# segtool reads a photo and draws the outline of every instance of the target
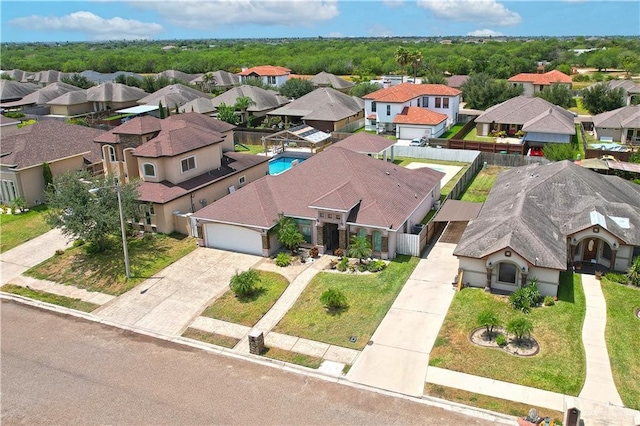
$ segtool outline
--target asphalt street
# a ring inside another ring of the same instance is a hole
[[[485,421],[419,403],[264,366],[254,363],[209,353],[84,320],[50,312],[12,302],[2,301],[0,305],[1,333],[1,366],[0,399],[2,424],[262,424],[363,424],[482,425]]]

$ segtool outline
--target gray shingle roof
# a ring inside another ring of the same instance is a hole
[[[141,99],[148,94],[141,89],[118,83],[109,83],[107,82],[90,88],[86,90],[87,97],[87,101],[92,102],[125,102],[136,101]]]
[[[98,144],[93,143],[93,140],[105,132],[101,130],[78,125],[68,124],[62,121],[54,120],[47,120],[26,126],[8,135],[3,135],[1,139],[2,153],[0,164],[14,166],[18,169],[29,167],[84,153],[86,161],[93,164],[101,160],[101,150]]]
[[[234,105],[237,99],[244,96],[251,98],[255,103],[255,105],[251,105],[248,109],[249,112],[257,112],[274,109],[289,102],[289,100],[283,97],[276,92],[249,85],[243,85],[233,88],[214,98],[212,102],[215,107],[223,103],[227,105]]]
[[[310,80],[315,86],[326,87],[332,87],[339,90],[353,87],[355,84],[349,81],[343,79],[333,74],[322,71],[314,76]]]
[[[561,120],[567,123],[557,127],[561,128],[573,126],[573,115],[572,113],[541,98],[537,97],[530,97],[518,96],[501,103],[488,108],[486,111],[476,118],[476,123],[518,124],[522,125],[548,113],[551,108],[557,120]],[[552,133],[550,130],[545,133]]]
[[[627,106],[593,116],[593,122],[595,127],[602,128],[640,128],[640,105],[635,105],[631,106]]]
[[[335,147],[339,147],[366,154],[377,154],[382,152],[394,145],[395,141],[385,138],[385,137],[364,132],[356,133],[330,146],[329,149]]]
[[[81,104],[88,102],[87,98],[87,94],[86,90],[81,90],[77,91],[72,91],[64,94],[47,102],[48,105],[61,105],[65,106]]]
[[[240,83],[240,78],[238,75],[222,70],[212,72],[207,74],[212,74],[215,80],[213,87],[226,87],[235,85]],[[204,74],[192,80],[191,79],[191,83],[199,83],[204,82],[204,77],[206,74]]]
[[[329,87],[321,87],[295,100],[288,104],[269,113],[269,115],[276,115],[300,117],[306,120],[331,121],[338,121],[357,114],[363,109],[352,97]]]
[[[499,250],[510,248],[533,264],[544,267],[564,270],[567,264],[567,236],[594,225],[592,216],[602,215],[604,223],[603,227],[627,244],[640,245],[640,186],[614,176],[604,176],[566,161],[543,165],[537,164],[511,169],[500,174],[483,207],[478,218],[469,223],[454,253],[458,256],[477,258],[483,258]],[[623,227],[613,218],[628,218],[630,227]]]
[[[205,114],[210,113],[216,110],[213,104],[213,98],[204,98],[200,97],[186,103],[178,109],[182,112],[193,112],[201,114]]]
[[[11,101],[18,100],[40,89],[38,85],[31,83],[21,83],[17,81],[10,80],[6,80],[2,79],[0,82],[0,102]]]
[[[56,98],[66,93],[74,91],[80,91],[81,89],[75,86],[61,82],[54,82],[34,92],[27,95],[18,101],[7,103],[6,106],[12,106],[29,105],[33,104],[38,105],[43,105]]]
[[[96,71],[90,70],[86,70],[78,74],[85,77],[89,80],[99,84],[106,82],[112,82],[120,75],[124,75],[127,77],[134,77],[142,81],[143,77],[139,74],[134,73],[126,71],[117,71],[113,73],[101,73]]]
[[[352,219],[359,224],[394,229],[400,227],[438,184],[443,174],[428,168],[411,170],[339,147],[334,147],[313,156],[284,173],[266,176],[198,211],[195,215],[199,218],[266,228],[271,228],[282,214],[297,217],[316,217],[316,211],[310,207],[314,202],[328,208],[345,209],[358,200],[360,205]]]
[[[173,111],[176,105],[181,106],[195,99],[200,98],[207,99],[211,97],[205,93],[181,84],[174,84],[163,88],[138,100],[138,104],[145,105],[158,105],[160,101],[164,106],[169,108]]]
[[[166,77],[170,79],[174,79],[188,83],[195,78],[199,76],[198,74],[190,74],[177,70],[167,70],[156,74],[156,78],[161,77]]]

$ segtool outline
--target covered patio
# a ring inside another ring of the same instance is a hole
[[[299,151],[308,149],[311,154],[317,153],[320,148],[323,148],[330,143],[331,134],[319,130],[307,125],[303,124],[276,133],[270,136],[262,137],[262,142],[265,152],[276,154],[284,151],[288,148],[294,148]]]

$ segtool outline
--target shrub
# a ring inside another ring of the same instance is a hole
[[[532,278],[530,282],[529,286],[525,287],[527,296],[529,300],[532,307],[534,307],[538,305],[542,299],[542,297],[539,291],[537,284],[537,278]]]
[[[486,328],[486,331],[490,340],[493,336],[494,328],[500,326],[501,322],[497,315],[494,311],[488,310],[480,312],[477,318],[477,323],[481,326]]]
[[[615,282],[621,284],[625,284],[629,281],[627,275],[622,273],[609,272],[605,274],[605,278],[610,281]]]
[[[57,256],[64,254],[64,250],[60,249],[58,249],[55,251],[55,255],[59,255]]]
[[[313,258],[317,258],[319,255],[319,251],[317,247],[312,247],[309,251],[309,256]]]
[[[633,263],[629,269],[627,273],[627,277],[630,283],[636,286],[640,286],[640,256],[638,256],[634,259]]]
[[[17,213],[21,212],[25,210],[27,206],[26,200],[21,197],[17,197],[10,202],[10,206],[14,214]]]
[[[543,304],[546,306],[553,306],[555,303],[554,298],[551,296],[546,296],[545,295]]]
[[[336,310],[347,309],[348,305],[346,296],[338,289],[333,288],[329,288],[322,293],[320,300],[323,305],[330,310]]]
[[[379,272],[385,269],[387,265],[383,260],[373,260],[367,265],[368,269],[368,271],[373,272]]]
[[[511,305],[513,309],[520,310],[525,313],[530,312],[531,307],[531,303],[529,299],[525,288],[520,288],[514,292],[509,296],[509,300]]]
[[[368,264],[363,263],[359,263],[356,269],[360,272],[364,272],[368,271]]]
[[[290,265],[291,263],[291,256],[287,253],[282,252],[277,255],[275,260],[275,264],[280,267],[286,267]]]
[[[517,344],[521,342],[523,338],[530,335],[533,330],[533,325],[531,321],[524,317],[519,317],[513,319],[507,323],[506,328],[508,332],[514,335]]]
[[[337,266],[337,269],[342,272],[345,272],[347,269],[349,261],[347,257],[343,257],[340,261]]]
[[[495,340],[497,344],[501,347],[505,346],[507,343],[506,337],[502,334],[499,334],[496,338]]]
[[[257,271],[253,270],[248,270],[240,273],[237,273],[231,278],[230,285],[231,290],[235,293],[236,297],[242,298],[250,296],[257,290],[256,286],[260,281],[260,277]]]
[[[334,255],[341,258],[344,256],[344,250],[342,248],[338,248],[334,250]]]
[[[572,81],[577,82],[585,82],[590,80],[590,78],[588,74],[577,74],[573,76],[572,77]]]
[[[72,247],[77,247],[81,246],[85,244],[85,240],[84,240],[80,238],[75,240],[74,241],[72,245],[74,246]]]

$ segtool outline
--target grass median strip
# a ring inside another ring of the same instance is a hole
[[[194,328],[188,328],[181,336],[189,338],[227,348],[234,348],[239,341],[240,340],[235,338],[215,333],[211,333]]]
[[[355,349],[362,349],[370,339],[373,333],[386,314],[397,295],[420,260],[414,257],[399,255],[388,266],[384,271],[374,274],[344,274],[325,272],[318,273],[307,286],[294,305],[274,329],[276,332]],[[349,308],[336,312],[328,312],[320,301],[321,294],[330,287],[340,290],[346,297]],[[349,341],[352,336],[357,338],[355,342]]]
[[[435,397],[462,404],[510,415],[522,417],[526,416],[531,408],[536,408],[541,417],[548,417],[556,423],[561,422],[563,418],[563,413],[545,408],[539,407],[533,407],[529,405],[521,403],[479,394],[449,387],[428,383],[425,386],[424,393],[429,396]]]
[[[490,294],[481,289],[467,288],[459,292],[455,296],[430,356],[430,365],[447,369],[570,395],[578,395],[584,383],[586,373],[585,356],[581,336],[586,307],[580,274],[561,273],[558,300],[554,306],[533,308],[527,317],[533,324],[533,336],[540,344],[540,353],[531,357],[520,357],[489,348],[482,348],[472,344],[469,340],[469,333],[478,326],[477,319],[479,313],[488,309],[493,310],[504,324],[513,318],[526,315],[511,308],[507,297]]]
[[[265,351],[261,354],[265,357],[299,365],[306,367],[315,369],[319,368],[322,363],[322,358],[307,355],[276,348],[265,348]]]
[[[1,291],[26,297],[32,299],[57,305],[84,312],[91,312],[99,307],[100,305],[65,296],[58,295],[42,291],[19,286],[11,284],[6,284],[0,288]]]
[[[488,196],[489,193],[494,185],[498,175],[501,172],[508,169],[508,168],[496,166],[488,166],[480,171],[465,191],[465,192],[461,199],[462,201],[473,202],[484,202]]]
[[[272,272],[262,271],[258,271],[260,278],[257,291],[251,297],[245,298],[237,298],[231,289],[225,293],[204,311],[202,315],[208,317],[251,327],[255,325],[271,308],[279,298],[287,287],[289,283],[286,278],[279,274]]]
[[[44,205],[31,208],[29,211],[17,214],[0,214],[0,226],[2,230],[2,237],[0,240],[0,254],[47,232],[52,229],[45,221],[45,214],[48,208]]]
[[[190,252],[196,248],[195,239],[178,234],[173,235],[157,234],[145,234],[144,237],[128,238],[128,246],[132,277],[127,280],[125,276],[125,269],[122,248],[117,240],[112,243],[111,247],[104,252],[94,253],[89,252],[86,245],[69,248],[25,272],[26,275],[39,279],[44,279],[63,284],[70,285],[90,291],[97,291],[112,295],[119,295],[124,293]]]
[[[619,284],[608,280],[603,277],[601,283],[607,306],[607,325],[605,335],[614,381],[621,398],[625,406],[640,411],[640,358],[638,351],[638,344],[640,340],[640,320],[635,315],[635,310],[640,308],[640,288],[635,288]]]

